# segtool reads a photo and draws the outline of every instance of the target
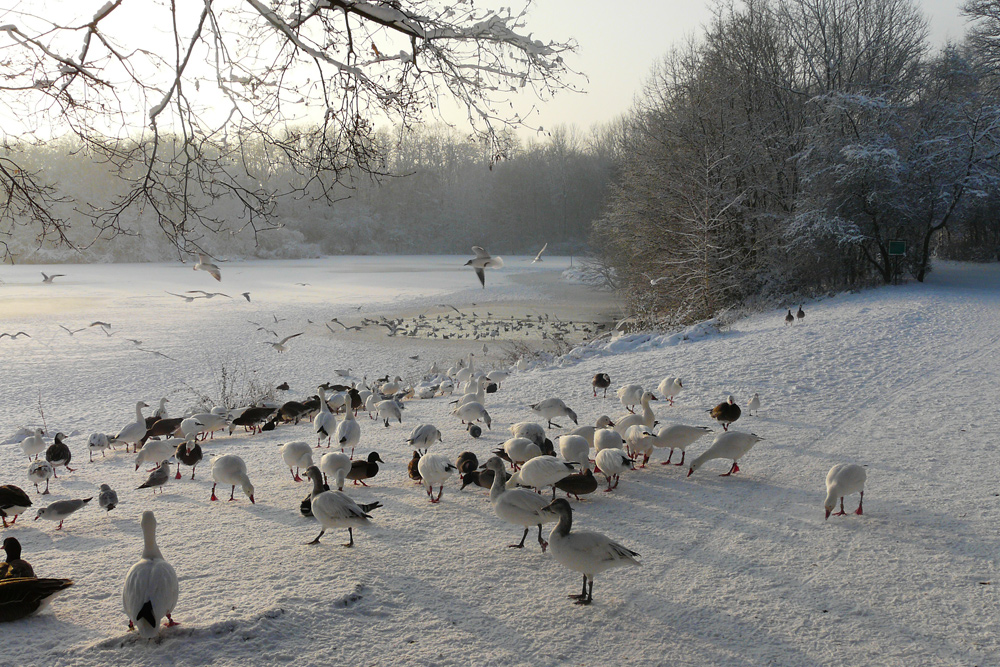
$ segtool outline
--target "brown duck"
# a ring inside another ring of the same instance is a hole
[[[727,401],[722,403],[707,411],[711,414],[711,417],[721,423],[726,431],[728,431],[728,425],[740,418],[741,414],[741,409],[735,402],[735,398],[731,395],[727,397]]]

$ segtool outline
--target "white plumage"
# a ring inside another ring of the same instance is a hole
[[[631,426],[627,430],[624,438],[628,452],[632,457],[643,456],[643,460],[639,467],[644,468],[648,462],[654,448],[655,437],[649,427],[640,424]]]
[[[39,484],[44,481],[46,484],[45,490],[41,493],[44,495],[49,494],[49,481],[52,476],[54,471],[51,465],[47,461],[41,460],[29,463],[28,476],[29,480],[35,484],[37,493]]]
[[[355,448],[359,444],[361,436],[361,430],[360,425],[354,417],[353,410],[349,407],[345,407],[345,415],[343,420],[337,424],[334,434],[334,440],[340,445],[342,453],[348,447],[350,447],[352,457]]]
[[[710,447],[690,464],[688,475],[689,476],[708,460],[717,459],[733,459],[733,464],[730,471],[720,476],[727,476],[740,471],[737,461],[747,453],[755,444],[764,439],[755,434],[734,431],[730,432],[727,431],[717,436]]]
[[[98,451],[102,452],[102,457],[105,456],[104,452],[109,446],[109,442],[107,434],[95,432],[90,435],[88,441],[88,446],[90,454],[90,461],[93,462],[93,452]]]
[[[523,548],[526,537],[531,526],[539,526],[538,541],[544,553],[548,543],[542,538],[541,528],[546,519],[537,512],[546,505],[546,501],[539,495],[526,489],[506,488],[505,474],[503,461],[498,457],[494,456],[485,463],[486,468],[494,471],[494,481],[490,491],[490,500],[496,515],[502,520],[511,524],[525,527],[520,543],[508,545],[509,548]]]
[[[459,417],[463,423],[469,422],[482,421],[486,424],[488,428],[491,428],[491,417],[483,405],[478,402],[470,402],[455,409],[452,414]]]
[[[370,524],[367,511],[380,507],[380,503],[362,507],[342,491],[323,491],[323,485],[320,471],[317,467],[313,466],[307,469],[307,475],[313,484],[311,507],[312,514],[323,528],[317,537],[310,544],[318,544],[320,539],[327,529],[334,528],[348,528],[351,541],[343,546],[350,547],[354,546],[353,533],[353,527],[362,527]]]
[[[566,461],[563,461],[551,456],[538,456],[526,462],[520,471],[520,484],[540,490],[547,486],[551,486],[563,478],[577,471],[574,466]],[[553,486],[553,499],[555,496],[555,490]]]
[[[407,442],[411,446],[420,449],[426,450],[435,443],[442,440],[441,431],[432,424],[420,424],[412,430]]]
[[[841,464],[833,465],[826,478],[827,495],[824,504],[827,519],[828,519],[839,497],[841,510],[833,515],[838,516],[845,515],[844,504],[844,497],[856,492],[860,494],[860,499],[855,514],[863,516],[863,504],[864,488],[867,475],[866,471],[862,466],[855,464]]]
[[[144,437],[147,430],[144,418],[142,414],[142,409],[149,406],[142,401],[138,401],[135,408],[136,416],[136,421],[124,426],[112,440],[118,442],[122,442],[126,443],[126,452],[128,444],[136,445]]]
[[[216,485],[220,483],[232,486],[230,501],[234,500],[235,485],[240,485],[242,490],[252,503],[255,503],[254,496],[254,488],[249,479],[245,462],[238,455],[229,454],[218,457],[214,460],[212,466],[212,475],[214,482],[210,500],[214,501],[218,500],[215,494]]]
[[[755,393],[751,399],[748,403],[747,407],[749,416],[750,415],[751,417],[754,411],[759,411],[760,403],[759,393]]]
[[[545,428],[539,424],[531,422],[520,422],[511,426],[509,430],[513,437],[518,438],[526,438],[532,441],[541,448],[545,440]]]
[[[601,534],[594,532],[572,532],[572,509],[566,499],[558,498],[541,510],[541,514],[558,517],[558,522],[549,537],[551,552],[556,561],[569,569],[584,574],[582,594],[569,596],[579,604],[588,604],[592,602],[593,582],[595,575],[612,568],[641,564],[636,558],[639,554]]]
[[[619,475],[623,472],[632,468],[632,461],[624,450],[616,448],[600,449],[595,458],[595,462],[601,472],[606,478],[609,487],[605,491],[609,492],[618,486],[619,480]]]
[[[674,404],[674,398],[684,389],[681,378],[677,377],[668,377],[661,381],[656,390],[667,400],[668,400],[670,405]]]
[[[558,441],[560,453],[565,460],[578,463],[585,468],[590,468],[590,463],[589,459],[590,445],[586,438],[580,435],[569,434],[558,437]]]
[[[141,523],[144,540],[144,546],[140,560],[133,565],[127,573],[123,589],[123,608],[129,619],[130,628],[135,627],[140,635],[145,638],[152,638],[157,636],[161,619],[167,617],[167,628],[178,624],[170,617],[177,603],[179,592],[178,577],[173,567],[164,558],[158,547],[155,537],[156,521],[152,511],[146,511],[142,513]]]
[[[650,392],[644,392],[640,399],[642,410],[641,414],[631,414],[621,418],[615,422],[614,428],[618,433],[624,437],[625,433],[631,426],[638,425],[643,425],[650,428],[654,427],[655,419],[655,415],[649,403],[658,400],[656,396]]]
[[[135,465],[135,470],[139,470],[140,465],[147,463],[156,466],[172,457],[176,451],[177,446],[185,442],[186,438],[171,438],[164,440],[156,440],[148,441],[142,448],[136,456]]]
[[[502,448],[515,470],[522,464],[542,454],[540,447],[529,439],[520,437],[516,437],[507,440],[503,443]]]
[[[615,426],[614,422],[607,415],[602,415],[597,420],[595,426],[585,426],[579,427],[570,431],[569,435],[579,435],[585,438],[592,449],[594,447],[595,433],[597,430]]]
[[[389,427],[390,421],[395,420],[401,424],[401,410],[399,404],[393,399],[378,401],[375,405],[377,416],[384,421],[385,427]]]
[[[27,456],[30,460],[33,455],[37,461],[38,456],[47,449],[43,437],[43,429],[36,428],[33,435],[24,438],[20,444],[23,454]]]
[[[595,431],[594,438],[594,447],[597,452],[607,449],[616,449],[621,448],[623,444],[623,440],[620,434],[612,428],[605,428]]]
[[[324,437],[328,440],[328,448],[330,445],[330,441],[336,428],[337,422],[326,401],[325,393],[323,389],[319,387],[318,392],[320,402],[320,410],[313,419],[313,429],[317,436],[317,449],[320,445],[321,441]]]
[[[559,427],[559,424],[554,424],[553,420],[564,417],[568,417],[574,424],[578,424],[577,416],[575,412],[567,406],[562,399],[556,398],[549,398],[531,406],[531,409],[546,418],[549,428]]]
[[[644,391],[643,386],[636,384],[621,386],[617,391],[617,395],[622,405],[632,413],[632,407],[640,402]]]
[[[281,449],[282,457],[284,462],[289,468],[294,481],[301,483],[302,479],[299,473],[299,469],[306,469],[313,465],[311,446],[307,443],[303,441],[293,441],[283,445]]]
[[[320,464],[321,471],[329,478],[334,478],[336,489],[342,491],[347,476],[352,470],[352,461],[349,456],[341,452],[333,452],[325,454],[321,459]]]
[[[443,493],[443,486],[445,482],[458,468],[443,454],[427,454],[420,458],[417,466],[427,493],[432,503],[439,502]],[[438,496],[434,499],[433,492],[433,486],[439,486]]]
[[[661,462],[661,466],[670,464],[674,450],[678,449],[682,451],[682,460],[675,466],[683,466],[687,447],[705,435],[714,431],[707,427],[676,424],[662,426],[657,430],[654,445],[660,448],[670,447],[670,451],[667,461]]]

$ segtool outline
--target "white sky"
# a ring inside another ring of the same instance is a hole
[[[588,76],[585,94],[562,93],[551,101],[541,104],[537,122],[547,128],[560,124],[575,124],[583,130],[596,123],[605,122],[627,111],[655,61],[667,53],[671,46],[696,33],[710,19],[707,0],[617,0],[613,2],[594,0],[537,0],[527,21],[536,38],[563,40],[572,36],[579,44],[578,52],[565,58],[570,66]],[[964,22],[959,12],[960,0],[921,0],[920,4],[928,19],[932,42],[940,47],[949,39],[959,40],[965,32]]]

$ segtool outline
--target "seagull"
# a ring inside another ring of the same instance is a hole
[[[281,353],[287,349],[285,344],[291,339],[298,336],[302,335],[303,331],[295,334],[286,337],[277,342],[264,341],[264,343],[270,345],[275,350],[279,353]]]
[[[139,347],[136,347],[137,350],[145,352],[150,353],[156,356],[162,357],[175,362],[178,360],[165,354],[154,350],[150,350]]]
[[[66,331],[71,336],[78,332],[82,331],[86,329],[86,327],[78,329],[73,330],[66,327],[62,325],[58,325],[58,326]]]
[[[100,326],[105,329],[111,329],[112,325],[109,323],[101,321],[95,321],[88,325],[88,327]]]
[[[216,280],[221,282],[221,271],[217,265],[211,262],[211,258],[205,254],[198,253],[198,261],[193,268],[195,270],[202,270],[207,272],[215,278]]]
[[[204,297],[194,297],[173,293],[168,291],[164,291],[168,294],[184,299],[188,303],[192,302],[196,299]]]
[[[205,296],[203,298],[210,299],[216,296],[222,296],[228,298],[233,298],[228,295],[223,293],[215,292],[210,293],[202,290],[190,290],[186,292],[189,294],[199,293]]]
[[[101,483],[99,497],[99,506],[109,512],[117,506],[119,502],[117,494],[109,485]]]
[[[40,273],[43,277],[43,284],[53,284],[54,279],[58,277],[65,277],[65,274],[58,274],[48,275],[43,272]]]
[[[481,283],[483,288],[485,288],[485,268],[502,268],[504,263],[501,257],[493,257],[485,250],[479,246],[473,246],[472,250],[476,257],[468,261],[465,265],[473,267]]]
[[[532,263],[535,263],[543,261],[541,257],[547,248],[547,241],[543,246],[543,247],[538,253],[532,261]]]
[[[246,299],[248,303],[251,302],[250,293],[251,292],[244,292],[240,295],[242,296]]]
[[[344,547],[353,547],[354,543],[353,534],[353,526],[370,526],[370,518],[369,512],[382,506],[380,502],[376,502],[369,504],[359,505],[347,495],[340,491],[323,491],[322,472],[315,466],[310,466],[306,471],[307,477],[313,482],[313,491],[311,495],[311,511],[322,527],[321,532],[309,545],[320,544],[320,539],[329,528],[348,528],[350,540]]]
[[[449,308],[450,308],[460,315],[462,314],[460,310],[454,306],[449,304],[437,304],[438,307]],[[472,261],[471,259],[470,262]]]
[[[758,393],[755,393],[752,398],[749,402],[748,407],[748,413],[752,416],[753,411],[755,410],[759,411],[760,405],[760,401]]]
[[[143,342],[142,340],[130,338],[126,338],[125,340],[132,343],[137,346],[140,346]]]
[[[42,518],[54,521],[60,521],[57,530],[62,528],[63,521],[70,515],[81,508],[93,498],[87,498],[85,499],[78,499],[57,501],[44,508],[39,509],[35,519]]]
[[[137,489],[152,488],[154,494],[157,487],[161,488],[161,493],[163,493],[163,488],[167,483],[170,477],[170,463],[164,459],[154,471],[150,473],[146,481]]]
[[[25,332],[21,331],[17,331],[19,332],[13,334],[5,332],[0,334],[0,339],[6,336],[10,337],[12,340],[17,338],[17,337],[22,335],[26,337],[31,338],[31,336]]]

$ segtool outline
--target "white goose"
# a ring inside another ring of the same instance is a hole
[[[616,392],[622,405],[630,412],[634,412],[632,407],[640,402],[644,391],[643,386],[636,384],[621,386]]]
[[[581,426],[569,432],[570,435],[578,435],[583,437],[587,440],[589,447],[594,448],[595,432],[598,430],[615,426],[614,422],[606,415],[602,415],[597,420],[595,426]]]
[[[383,420],[385,427],[388,428],[391,420],[396,420],[400,425],[402,421],[400,405],[393,399],[380,401],[375,404],[377,417]]]
[[[826,480],[827,494],[824,504],[827,520],[836,505],[837,499],[840,499],[840,511],[833,514],[835,516],[841,516],[846,514],[844,507],[844,497],[856,492],[860,493],[860,500],[855,515],[863,515],[863,505],[864,487],[867,475],[866,471],[862,466],[855,464],[837,464],[832,467],[827,476]]]
[[[489,383],[489,381],[484,375],[475,381],[476,387],[476,391],[471,393],[465,393],[458,399],[457,404],[458,407],[470,402],[478,402],[484,405],[486,394],[485,388]]]
[[[313,429],[317,436],[317,443],[316,448],[319,448],[322,438],[326,437],[328,441],[327,447],[329,448],[332,436],[336,428],[337,422],[326,401],[324,389],[320,388],[318,390],[320,410],[316,415],[313,421]]]
[[[529,422],[520,422],[511,426],[509,430],[513,437],[518,438],[526,438],[533,441],[537,445],[541,447],[546,439],[545,430],[540,424]]]
[[[553,420],[564,417],[568,417],[574,424],[578,424],[577,416],[575,412],[566,405],[563,400],[556,398],[550,398],[530,406],[533,411],[537,412],[547,419],[549,428],[557,427],[562,428],[558,424],[554,424]]]
[[[166,627],[179,625],[170,617],[177,603],[179,592],[178,577],[173,567],[163,557],[155,540],[156,521],[152,511],[144,511],[141,518],[144,541],[144,546],[140,560],[131,567],[126,576],[122,597],[124,610],[129,619],[129,630],[136,628],[140,636],[147,638],[156,638],[161,619],[167,617]]]
[[[662,426],[657,430],[654,445],[659,448],[669,447],[670,451],[667,461],[661,462],[661,466],[670,464],[674,450],[678,449],[682,451],[682,460],[675,466],[683,466],[686,455],[686,448],[705,435],[714,431],[707,427],[674,424]]]
[[[625,439],[627,450],[631,457],[643,456],[643,460],[639,467],[645,468],[654,449],[655,445],[655,437],[650,428],[644,425],[633,425],[628,428],[625,435]]]
[[[424,450],[424,454],[435,442],[443,442],[440,430],[431,424],[421,424],[412,430],[406,444],[415,448]]]
[[[508,545],[508,548],[522,548],[531,526],[538,526],[538,541],[544,553],[548,545],[542,536],[542,526],[548,519],[539,515],[539,510],[546,505],[546,501],[539,495],[526,489],[506,489],[506,476],[503,462],[499,457],[493,456],[485,463],[484,468],[494,471],[494,479],[490,491],[490,500],[496,515],[505,522],[525,527],[520,543]]]
[[[620,474],[632,468],[632,460],[624,450],[616,448],[600,449],[595,458],[595,462],[601,472],[606,478],[609,487],[604,492],[609,492],[618,486]]]
[[[511,463],[514,470],[518,470],[520,465],[532,459],[542,455],[541,448],[532,441],[526,438],[517,437],[506,440],[502,445],[502,449]]]
[[[594,448],[597,453],[606,449],[619,449],[623,446],[624,442],[621,436],[616,430],[609,428],[605,428],[596,431],[594,437]]]
[[[135,408],[136,416],[136,421],[124,426],[112,440],[112,442],[122,442],[126,443],[126,453],[128,450],[128,444],[136,445],[145,435],[147,430],[145,420],[142,414],[142,409],[149,406],[144,402],[138,401]]]
[[[311,446],[307,443],[303,441],[293,441],[283,445],[281,449],[282,456],[284,463],[288,466],[294,481],[299,482],[303,481],[299,473],[299,469],[307,469],[313,465]]]
[[[467,422],[483,421],[487,426],[491,430],[491,418],[488,412],[482,404],[478,402],[470,402],[455,409],[452,414],[461,418],[463,425]]]
[[[212,466],[212,476],[214,481],[210,501],[218,501],[215,493],[216,485],[220,483],[232,486],[230,501],[234,501],[235,486],[239,485],[252,504],[255,503],[254,496],[254,488],[249,479],[245,462],[238,455],[229,454],[218,457],[214,460]]]
[[[169,439],[157,441],[149,441],[139,452],[136,456],[135,463],[135,470],[138,471],[143,462],[157,466],[162,462],[171,458],[179,445],[187,441],[185,438],[169,438]]]
[[[44,432],[42,428],[36,428],[33,435],[24,438],[20,444],[23,454],[27,456],[30,462],[32,455],[37,462],[39,455],[46,450],[46,444],[42,436]]]
[[[322,530],[313,541],[307,544],[317,544],[328,528],[348,528],[350,540],[344,547],[354,547],[353,527],[362,527],[370,525],[370,515],[367,513],[382,506],[378,501],[371,504],[359,505],[342,491],[324,491],[321,471],[316,466],[310,466],[306,472],[313,485],[311,508],[312,514],[322,526]]]
[[[199,425],[195,434],[203,436],[203,439],[210,437],[214,438],[214,432],[225,429],[228,425],[228,421],[225,414],[219,414],[211,412],[193,414],[190,418]],[[181,425],[181,430],[185,437],[192,434],[188,432],[194,424],[190,424],[186,429],[184,421]]]
[[[320,469],[327,477],[335,480],[335,486],[338,491],[343,491],[345,481],[353,466],[352,461],[347,455],[341,452],[331,452],[324,455],[320,461]]]
[[[558,437],[558,441],[560,453],[565,460],[571,462],[576,462],[588,470],[590,467],[589,453],[590,451],[590,445],[584,436],[571,434]]]
[[[418,464],[418,471],[422,477],[422,481],[431,502],[435,503],[439,502],[443,493],[443,486],[445,482],[458,468],[451,463],[447,456],[440,454],[427,454],[420,458]],[[433,489],[435,485],[440,486],[437,498],[433,497]]]
[[[552,486],[553,500],[555,497],[555,489],[554,484],[567,476],[577,471],[571,463],[549,456],[538,456],[526,462],[520,470],[520,484],[533,488],[540,493],[542,489],[548,486]]]
[[[684,389],[681,378],[677,377],[668,377],[661,381],[656,390],[667,400],[671,406],[674,404],[674,398]]]
[[[730,432],[727,431],[717,436],[710,447],[690,464],[687,476],[691,474],[707,461],[720,458],[733,460],[733,464],[730,470],[720,476],[728,476],[741,471],[736,462],[747,453],[755,444],[764,439],[755,434],[734,431]]]
[[[467,382],[473,377],[474,369],[474,354],[470,352],[468,356],[467,365],[458,369],[452,374],[449,373],[455,382],[459,384]]]
[[[644,392],[640,399],[642,410],[641,414],[631,414],[619,419],[615,423],[614,428],[618,433],[624,437],[625,433],[631,426],[638,425],[643,425],[649,428],[653,428],[656,422],[654,413],[649,402],[658,400],[656,396],[650,392]]]
[[[566,499],[560,498],[553,501],[539,512],[541,516],[558,516],[558,522],[548,538],[552,554],[556,561],[569,569],[583,574],[583,589],[580,595],[570,595],[570,599],[575,599],[577,604],[589,605],[592,601],[593,582],[595,575],[612,568],[630,565],[642,565],[636,558],[639,554],[601,534],[593,532],[572,532],[572,508]]]
[[[359,424],[355,418],[352,409],[347,408],[345,411],[344,419],[337,424],[334,434],[334,440],[340,445],[342,453],[346,447],[350,447],[351,451],[350,457],[353,457],[354,450],[360,441],[361,435],[361,429]]]

